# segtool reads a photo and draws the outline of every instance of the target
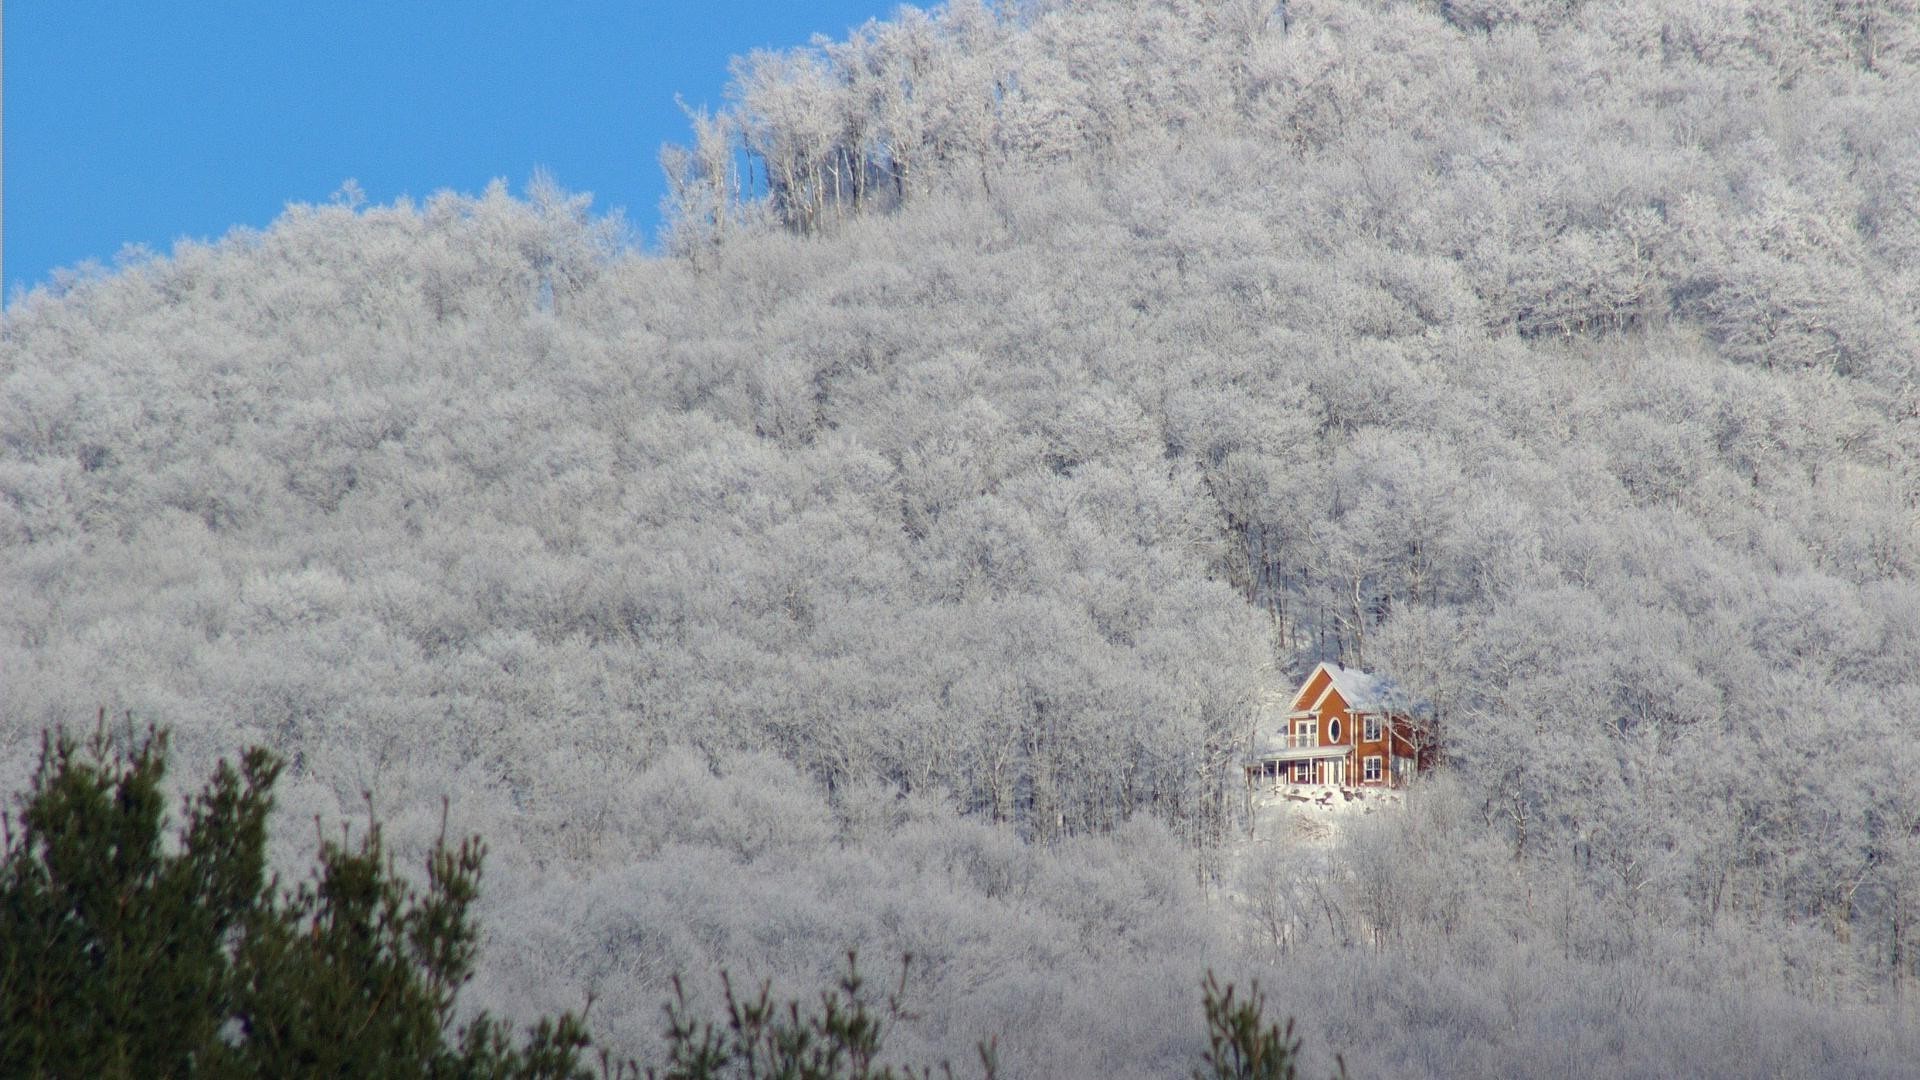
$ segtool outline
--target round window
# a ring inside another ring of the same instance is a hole
[[[1337,717],[1330,719],[1328,728],[1329,742],[1338,743],[1341,737],[1341,726],[1340,721]]]

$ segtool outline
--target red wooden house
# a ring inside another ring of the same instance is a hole
[[[1423,739],[1425,707],[1414,703],[1388,678],[1325,662],[1318,664],[1291,698],[1273,697],[1262,707],[1245,767],[1248,783],[1255,786],[1320,785],[1347,787],[1403,787],[1430,756]]]

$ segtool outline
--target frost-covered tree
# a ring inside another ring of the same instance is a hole
[[[1202,963],[1261,980],[1315,1046],[1346,1046],[1358,1074],[1548,1074],[1575,1053],[1633,1053],[1627,1073],[1830,1073],[1823,1052],[1899,1062],[1913,974],[1911,881],[1897,760],[1914,707],[1919,232],[1914,71],[1899,4],[1213,3],[1106,1],[934,7],[744,63],[727,107],[696,119],[674,171],[667,253],[641,256],[559,190],[291,208],[275,226],[69,278],[14,305],[0,350],[0,777],[31,773],[35,732],[71,710],[74,686],[172,727],[189,768],[264,742],[289,760],[282,796],[305,817],[352,820],[371,789],[397,851],[424,855],[443,795],[495,844],[488,1004],[560,1011],[569,967],[592,971],[612,1030],[645,1044],[672,970],[729,968],[801,997],[828,987],[845,948],[936,956],[925,1018],[898,1029],[915,1058],[966,1060],[978,1031],[1002,1031],[1009,1070],[1058,1074],[1099,1033],[1098,1070],[1159,1076],[1189,1067],[1186,997]],[[1452,792],[1419,839],[1290,846],[1280,874],[1242,874],[1236,758],[1260,690],[1340,655],[1388,673],[1430,705]],[[1352,1000],[1395,1019],[1395,1040],[1351,1038]]]

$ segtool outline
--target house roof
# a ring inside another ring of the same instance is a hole
[[[1330,687],[1337,691],[1351,711],[1368,713],[1383,712],[1411,714],[1424,712],[1422,703],[1417,702],[1389,677],[1339,665],[1332,662],[1322,662],[1318,667],[1326,670],[1330,677]]]
[[[1266,698],[1258,715],[1249,766],[1264,761],[1285,761],[1344,756],[1352,747],[1348,744],[1320,747],[1291,747],[1286,744],[1294,720],[1303,719],[1319,708],[1327,693],[1337,692],[1351,713],[1423,716],[1430,710],[1425,702],[1415,700],[1390,678],[1331,662],[1321,662],[1291,696],[1282,697],[1276,692]],[[1292,708],[1323,668],[1329,677],[1327,688],[1305,709]]]
[[[1331,759],[1346,757],[1353,752],[1354,747],[1346,745],[1297,747],[1280,746],[1281,740],[1269,739],[1256,749],[1255,753],[1249,758],[1247,764],[1254,765],[1269,761],[1288,762],[1304,760]]]

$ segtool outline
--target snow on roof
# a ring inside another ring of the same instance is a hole
[[[1330,662],[1323,662],[1317,667],[1327,669],[1332,685],[1353,713],[1384,713],[1419,716],[1427,714],[1427,703],[1415,700],[1390,678]],[[1294,719],[1309,716],[1309,710],[1293,710],[1292,705],[1298,691],[1284,696],[1277,690],[1269,693],[1259,707],[1249,765],[1262,761],[1321,756],[1336,756],[1349,748],[1344,745],[1333,748],[1326,754],[1280,753],[1298,749],[1289,745],[1288,738]],[[1311,673],[1305,683],[1314,681]]]
[[[1353,753],[1354,747],[1349,744],[1298,746],[1288,746],[1283,736],[1268,737],[1259,744],[1253,757],[1245,763],[1250,766],[1256,766],[1265,762],[1286,762],[1344,758]]]
[[[1328,671],[1333,686],[1353,712],[1383,712],[1412,713],[1420,710],[1418,704],[1389,677],[1345,667],[1333,662],[1323,662],[1321,666]]]

